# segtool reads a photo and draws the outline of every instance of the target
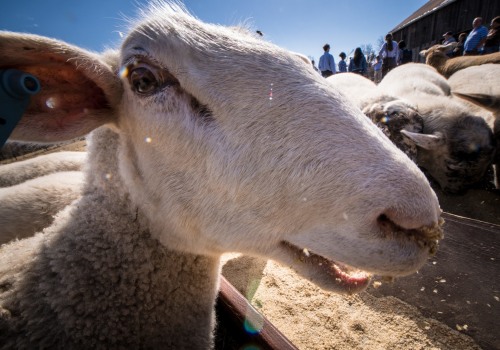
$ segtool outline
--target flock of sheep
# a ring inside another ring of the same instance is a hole
[[[408,64],[392,70],[378,86],[361,76],[345,73],[324,80],[296,55],[236,29],[201,23],[176,4],[154,4],[144,12],[119,49],[96,54],[51,38],[0,31],[0,68],[18,68],[39,77],[42,86],[12,136],[13,141],[48,142],[70,140],[90,133],[87,153],[56,153],[0,167],[0,338],[0,348],[156,348],[201,349],[213,346],[214,304],[218,289],[221,253],[234,251],[281,261],[323,288],[345,293],[358,292],[367,286],[371,275],[402,276],[416,272],[437,249],[442,233],[439,202],[419,164],[446,190],[456,192],[479,180],[494,161],[496,142],[491,127],[484,119],[498,116],[498,94],[477,69],[498,71],[497,64],[462,69],[446,79],[427,64]],[[474,78],[483,90],[468,91]],[[267,98],[270,83],[273,87],[273,100]]]
[[[444,78],[435,68],[425,64],[411,63],[400,66],[393,70],[377,85],[365,78],[352,74],[338,74],[327,79],[332,85],[341,90],[362,109],[365,114],[384,131],[390,139],[433,178],[446,193],[461,193],[482,180],[492,165],[496,164],[496,183],[498,187],[500,176],[498,168],[499,121],[496,117],[500,114],[497,106],[500,95],[498,89],[498,76],[500,65],[491,63],[459,70],[448,79]],[[487,56],[495,56],[500,64],[500,53]],[[476,57],[468,57],[472,63]]]

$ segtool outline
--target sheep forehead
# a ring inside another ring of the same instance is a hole
[[[421,51],[424,52],[424,56],[427,56],[433,54],[440,54],[449,50],[450,48],[449,46],[445,45],[435,45],[426,50]]]
[[[131,23],[133,28],[129,37],[125,42],[125,48],[127,42],[133,39],[137,40],[140,36],[154,41],[168,36],[176,40],[185,47],[194,48],[198,48],[204,51],[208,48],[212,50],[229,43],[232,45],[239,46],[246,42],[250,44],[248,48],[265,42],[251,33],[248,29],[243,26],[238,26],[228,27],[202,22],[189,13],[182,5],[176,2],[169,2],[155,1],[147,8],[141,10],[139,20]]]
[[[217,115],[223,114],[235,107],[231,102],[236,97],[241,101],[264,101],[261,96],[266,96],[278,82],[290,92],[288,80],[295,84],[300,81],[303,85],[312,78],[318,80],[311,72],[306,71],[312,67],[306,64],[296,55],[254,36],[242,29],[204,23],[195,18],[179,7],[166,3],[149,9],[143,13],[144,19],[138,23],[126,39],[122,46],[122,65],[135,55],[134,48],[143,48],[149,58],[160,67],[166,69],[175,76],[183,90],[193,96],[201,103],[213,110],[224,105],[224,111],[215,111]],[[293,94],[295,99],[285,96],[281,103],[296,104],[306,95],[311,98],[311,89],[302,91],[295,89]],[[252,105],[252,111],[257,109]],[[316,99],[319,94],[314,94]]]
[[[491,148],[493,143],[493,137],[491,132],[484,121],[478,117],[467,117],[463,118],[459,118],[451,127],[449,133],[452,140],[456,143],[467,145],[468,148],[478,148],[482,149]]]
[[[336,92],[329,90],[323,94],[311,93],[302,88],[307,82],[317,78],[307,72],[305,64],[296,57],[292,60],[292,54],[254,37],[237,32],[233,29],[202,23],[174,4],[166,3],[148,9],[145,20],[141,22],[126,40],[123,46],[124,56],[136,46],[145,46],[148,51],[152,51],[154,57],[160,59],[165,65],[180,81],[182,89],[210,108],[217,117],[227,114],[229,109],[233,121],[244,115],[246,120],[256,118],[247,118],[248,110],[252,110],[253,116],[274,113],[274,117],[292,118],[299,107],[303,115],[314,115],[320,118],[320,109],[331,108]],[[208,47],[223,53],[237,53],[237,59],[245,59],[245,65],[250,68],[244,71],[234,65],[234,58],[210,55],[203,58],[183,54],[187,52],[162,54],[161,50],[167,51],[159,42],[192,53]],[[281,79],[280,85],[286,87],[287,94],[282,96],[280,103],[294,113],[284,113],[276,108],[268,110],[269,101],[265,98],[272,86],[273,79]],[[343,103],[334,111],[343,119],[346,114],[359,117],[358,111],[353,112],[350,105]],[[301,89],[292,89],[286,81],[300,82]],[[220,78],[220,74],[215,73],[231,74],[229,83]],[[348,133],[355,133],[356,127],[351,121]],[[229,101],[237,95],[239,104]],[[276,63],[279,59],[287,60],[285,64]],[[301,118],[301,123],[314,123]],[[166,56],[174,58],[169,63]],[[274,61],[272,69],[267,66]],[[211,65],[209,70],[200,70]],[[362,142],[370,143],[363,138]],[[197,70],[204,74],[197,74]]]
[[[399,99],[394,99],[396,100],[390,101],[385,105],[385,110],[389,113],[409,113],[411,112],[416,113],[416,111],[414,107],[408,103],[404,101]]]

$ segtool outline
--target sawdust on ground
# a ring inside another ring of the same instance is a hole
[[[470,337],[434,319],[424,317],[418,309],[394,297],[374,297],[367,291],[351,296],[344,296],[322,290],[310,282],[300,277],[292,270],[277,263],[239,255],[226,255],[222,274],[270,321],[299,349],[334,349],[338,350],[369,349],[434,350],[481,349]]]

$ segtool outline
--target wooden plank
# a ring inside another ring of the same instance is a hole
[[[225,277],[221,276],[219,297],[216,307],[218,324],[224,328],[218,330],[216,345],[216,349],[241,349],[252,345],[258,349],[275,350],[296,350],[297,348],[270,322],[251,305],[244,296],[237,291]]]

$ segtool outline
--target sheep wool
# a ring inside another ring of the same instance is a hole
[[[109,174],[116,174],[117,169],[110,166],[114,164],[107,156],[117,152],[109,149],[118,142],[116,134],[108,130],[103,130],[93,138],[102,137],[106,156],[91,171],[101,170],[96,177],[105,180],[85,187],[84,192],[92,192],[57,215],[54,225],[34,237],[2,246],[0,254],[0,344],[2,349],[19,348],[64,348],[69,349],[110,348],[210,348],[207,336],[213,329],[214,317],[206,324],[207,315],[213,315],[213,306],[217,289],[218,259],[169,251],[150,235],[138,209],[125,196],[118,201],[112,189],[118,190],[123,185],[117,176],[110,178]],[[183,317],[187,313],[197,320]],[[198,330],[192,330],[192,324],[197,324]],[[194,272],[185,275],[186,270]],[[95,141],[91,147],[95,151]]]

